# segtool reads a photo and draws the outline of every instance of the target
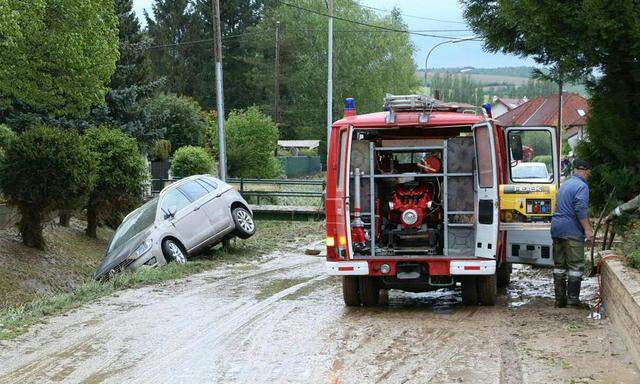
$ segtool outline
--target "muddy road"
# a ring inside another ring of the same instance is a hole
[[[45,383],[50,382],[127,383],[639,383],[640,375],[626,357],[626,352],[607,319],[596,321],[588,319],[589,310],[568,309],[560,310],[553,307],[550,276],[546,270],[515,269],[513,282],[495,307],[463,307],[458,292],[442,291],[429,294],[407,294],[391,291],[388,307],[378,308],[345,308],[342,302],[339,279],[324,275],[323,258],[300,253],[273,253],[264,262],[227,267],[166,284],[121,292],[117,295],[53,319],[12,341],[0,343],[0,383]],[[590,280],[583,299],[594,294],[594,282]]]

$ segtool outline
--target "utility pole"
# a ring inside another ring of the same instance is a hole
[[[219,0],[212,0],[212,13],[214,40],[215,73],[216,83],[216,93],[217,115],[219,142],[219,177],[222,181],[226,181],[226,157],[225,144],[224,121],[223,75],[222,70],[222,43],[221,32],[220,9]]]
[[[558,128],[557,135],[558,139],[558,143],[559,159],[562,155],[563,135],[562,131],[563,115],[562,101],[563,99],[563,83],[562,78],[559,72],[558,86],[559,90],[558,103],[558,122],[557,120]],[[557,166],[557,173],[558,175],[557,180],[560,180],[561,165],[559,164]],[[559,160],[558,163],[561,163]]]
[[[280,90],[280,59],[281,43],[280,39],[281,31],[281,25],[279,21],[276,24],[275,47],[275,64],[274,87],[274,120],[277,125],[281,122]]]
[[[328,16],[329,14],[328,23],[328,68],[327,91],[327,125],[326,129],[327,141],[327,157],[329,153],[329,144],[332,122],[332,101],[333,97],[332,86],[333,83],[332,78],[333,73],[332,69],[333,65],[333,0],[328,0]]]

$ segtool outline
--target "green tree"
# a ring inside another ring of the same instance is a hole
[[[233,177],[260,178],[274,178],[282,175],[282,170],[279,162],[274,156],[274,152],[277,145],[278,135],[278,129],[270,117],[264,114],[256,107],[251,107],[247,109],[231,111],[225,125],[227,163],[229,175]],[[217,126],[214,124],[209,127],[213,131],[208,136],[212,139],[211,146],[218,153],[218,141]]]
[[[4,151],[9,145],[17,136],[16,133],[7,126],[2,124],[0,124],[0,150]]]
[[[256,50],[248,41],[238,37],[247,32],[261,20],[265,4],[271,2],[263,0],[229,0],[221,2],[220,7],[223,44],[223,59],[225,106],[229,110],[247,107],[260,101],[261,93],[256,91],[253,75]],[[215,81],[215,73],[213,51],[211,47],[211,42],[184,47],[187,53],[189,70],[189,82],[184,92],[197,100],[204,109],[215,109],[215,94],[212,87]],[[194,0],[192,18],[187,27],[187,33],[192,40],[209,40],[213,38],[212,10],[212,0]]]
[[[97,161],[97,175],[96,182],[89,195],[87,203],[87,222],[86,235],[96,238],[96,231],[100,221],[115,216],[120,216],[139,204],[142,198],[143,185],[147,177],[146,163],[141,156],[135,140],[118,130],[105,127],[87,129],[83,139]]]
[[[199,174],[208,174],[212,172],[213,166],[213,160],[210,154],[203,147],[186,146],[177,149],[172,160],[171,171],[173,177],[182,178]]]
[[[16,102],[25,104],[38,113],[58,116],[79,117],[88,112],[91,107],[103,103],[107,84],[113,73],[118,55],[117,21],[114,12],[114,5],[112,0],[4,0],[0,5],[0,33],[3,37],[0,47],[0,104],[5,107]]]
[[[637,128],[640,117],[640,63],[637,59],[640,55],[640,31],[637,20],[640,16],[640,3],[632,0],[585,0],[569,2],[547,0],[543,1],[529,0],[500,1],[489,4],[484,0],[463,0],[465,16],[475,33],[481,34],[485,39],[485,46],[489,50],[533,57],[538,63],[552,66],[551,78],[566,80],[582,76],[587,78],[589,90],[592,96],[590,102],[590,114],[587,132],[589,139],[578,148],[578,154],[592,161],[595,165],[591,182],[591,203],[599,208],[606,202],[611,190],[615,186],[615,198],[625,201],[637,194],[640,189],[640,152],[635,150],[640,144],[640,133]],[[595,67],[603,74],[598,80],[587,76]]]
[[[256,48],[256,55],[248,60],[255,64],[254,73],[257,91],[262,97],[261,108],[273,116],[274,34],[276,22],[280,21],[282,26],[281,89],[282,120],[280,126],[280,132],[283,138],[321,138],[325,134],[326,104],[326,52],[327,46],[326,29],[327,17],[279,4],[266,10],[265,15],[258,25],[250,30],[251,34],[243,40]],[[369,27],[361,26],[335,19],[334,64],[334,116],[341,116],[344,98],[353,97],[357,100],[359,113],[380,111],[384,93],[404,94],[417,90],[419,86],[413,57],[414,47],[406,33],[390,33]],[[342,17],[383,27],[398,29],[407,29],[397,13],[381,17],[352,0],[337,0],[335,4],[335,13]],[[300,0],[296,5],[326,14],[325,3],[312,0]]]
[[[168,91],[185,95],[190,83],[192,74],[189,70],[189,55],[188,46],[180,44],[195,39],[189,35],[189,27],[193,21],[192,0],[155,0],[152,6],[152,16],[145,11],[145,15],[147,26],[147,33],[153,44],[160,47],[148,51],[153,73],[158,77],[166,77],[167,81],[166,86]],[[198,49],[208,49],[199,44]]]
[[[77,132],[53,127],[41,126],[24,132],[9,144],[0,168],[0,187],[9,203],[19,209],[21,217],[18,225],[24,245],[44,249],[45,243],[42,232],[43,224],[53,211],[60,209],[67,209],[71,206],[82,206],[94,184],[96,166],[95,159]]]
[[[97,125],[104,124],[116,127],[136,138],[143,146],[161,136],[160,132],[148,130],[144,122],[141,104],[144,100],[152,96],[164,83],[164,79],[151,81],[150,66],[145,52],[148,42],[141,30],[140,24],[132,8],[133,0],[115,0],[115,10],[118,20],[119,56],[115,71],[109,84],[109,91],[105,98],[106,104],[93,109],[91,119],[93,123]]]
[[[172,94],[162,94],[153,98],[147,99],[143,104],[143,108],[145,115],[145,125],[150,132],[158,132],[167,140],[171,141],[171,147],[175,149],[184,146],[198,146],[202,144],[204,136],[204,131],[206,126],[204,114],[199,105],[195,100],[185,96],[179,96]]]

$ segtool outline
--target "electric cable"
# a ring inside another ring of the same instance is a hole
[[[411,15],[403,13],[399,13],[400,15],[405,17],[417,19],[434,21],[447,23],[464,24],[466,25],[467,23],[462,21],[448,20],[434,18],[422,16],[419,16]],[[361,7],[373,10],[383,12],[390,13],[394,12],[391,10],[373,7],[360,4]]]
[[[325,13],[293,4],[280,0],[278,0],[278,3],[296,9],[306,12],[311,13],[329,18],[330,17],[336,20],[340,20],[354,24],[368,27],[378,29],[396,32],[428,37],[438,38],[443,39],[456,39],[456,37],[430,34],[423,33],[387,27],[371,24],[350,19],[335,15],[331,16]]]

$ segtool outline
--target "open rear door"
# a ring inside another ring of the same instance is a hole
[[[473,132],[475,141],[476,169],[477,174],[476,179],[476,214],[475,257],[495,259],[497,250],[499,224],[498,221],[498,192],[496,150],[495,149],[496,142],[493,127],[490,122],[484,122],[473,126]]]

